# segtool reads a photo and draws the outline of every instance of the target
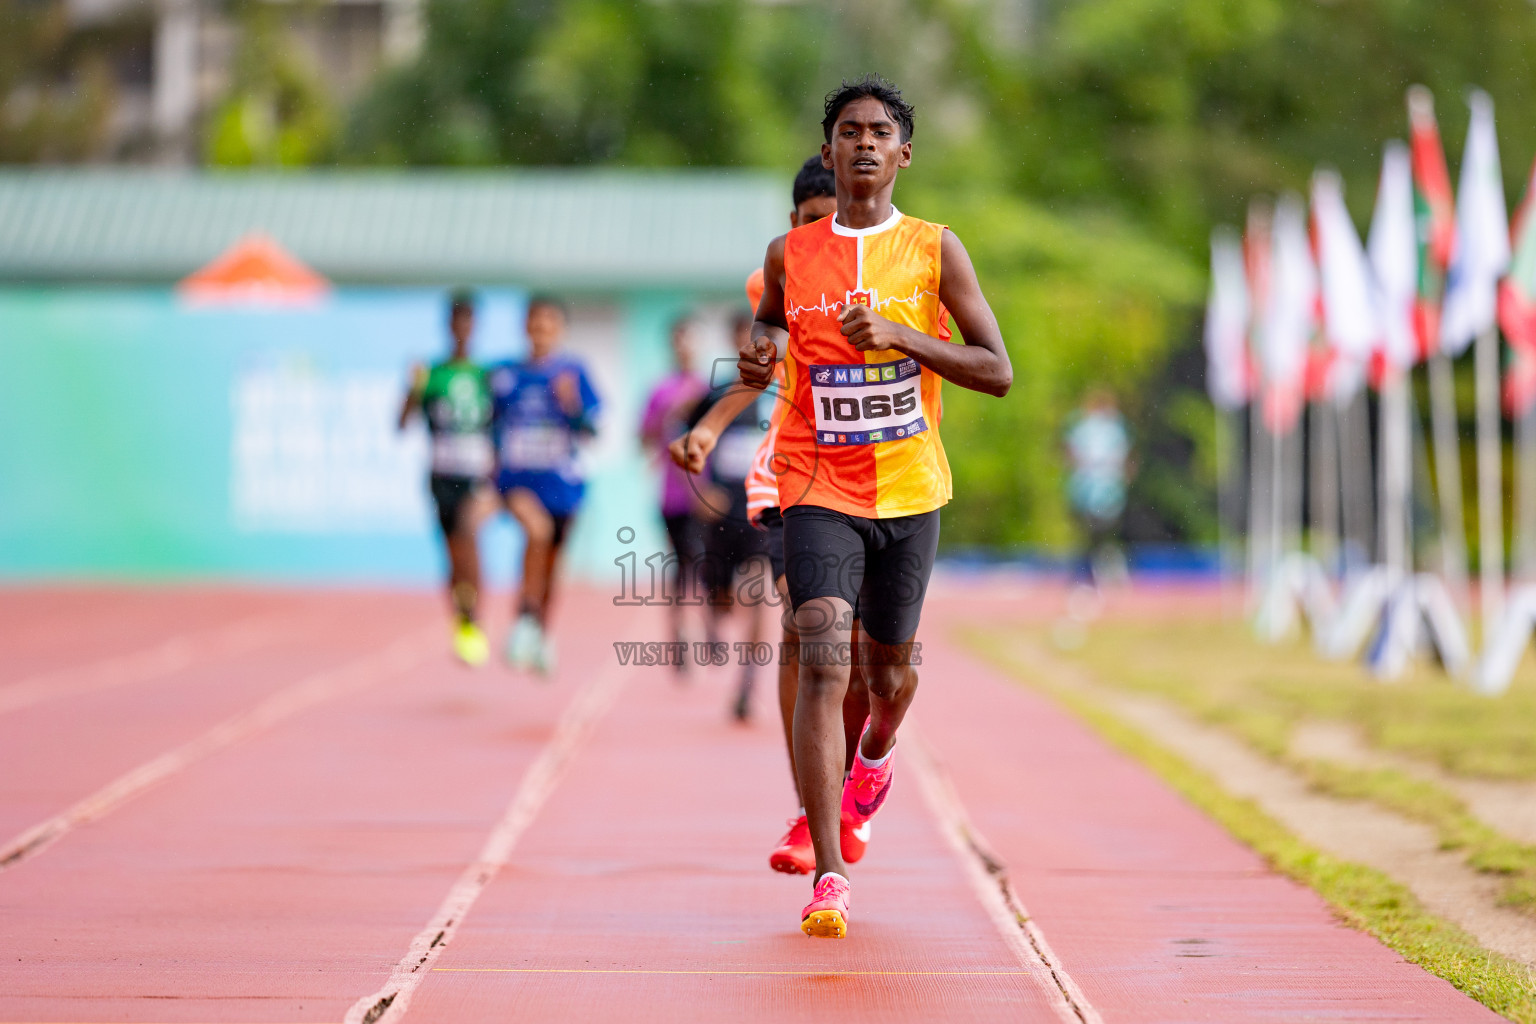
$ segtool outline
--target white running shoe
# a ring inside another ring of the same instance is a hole
[[[547,678],[553,676],[557,661],[557,655],[555,643],[552,635],[547,630],[539,629],[539,641],[534,655],[532,664],[535,671],[541,676]]]
[[[536,619],[530,615],[522,615],[517,621],[507,637],[504,653],[507,661],[513,669],[525,670],[533,666],[542,645],[542,631]]]

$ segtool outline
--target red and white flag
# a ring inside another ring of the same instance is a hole
[[[1342,183],[1336,171],[1320,170],[1314,174],[1312,185],[1312,216],[1321,292],[1323,337],[1333,357],[1325,389],[1337,401],[1348,401],[1361,387],[1380,334],[1373,293],[1371,273],[1361,241],[1344,203]]]
[[[1496,324],[1498,283],[1508,267],[1510,256],[1509,231],[1491,99],[1479,90],[1470,97],[1471,117],[1461,168],[1456,211],[1456,235],[1446,279],[1446,291],[1441,313],[1440,338],[1442,350],[1453,356],[1462,353],[1478,335]]]
[[[1379,328],[1378,351],[1384,370],[1405,371],[1416,362],[1420,354],[1414,323],[1414,313],[1418,297],[1419,257],[1416,242],[1412,174],[1408,147],[1395,140],[1386,146],[1367,248],[1374,281]]]
[[[1421,360],[1439,349],[1441,300],[1443,295],[1445,273],[1449,263],[1455,235],[1454,202],[1443,148],[1434,111],[1432,94],[1424,86],[1412,86],[1407,93],[1409,113],[1415,223],[1418,246],[1418,294],[1414,315]]]
[[[1309,346],[1316,329],[1317,278],[1307,231],[1306,216],[1300,197],[1287,193],[1277,204],[1273,221],[1268,300],[1264,320],[1260,327],[1260,356],[1264,367],[1266,423],[1277,433],[1286,433],[1295,426],[1305,402]]]
[[[1220,227],[1213,231],[1211,242],[1211,285],[1208,299],[1204,338],[1207,361],[1207,389],[1214,404],[1223,409],[1239,408],[1249,400],[1251,371],[1248,361],[1249,298],[1241,241],[1230,228]]]
[[[1536,403],[1536,209],[1536,166],[1533,166],[1523,199],[1517,211],[1511,234],[1513,252],[1509,272],[1499,289],[1499,322],[1512,351],[1513,359],[1506,375],[1504,394],[1506,408],[1512,416],[1522,415]]]

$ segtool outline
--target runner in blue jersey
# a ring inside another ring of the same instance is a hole
[[[564,307],[554,299],[536,296],[529,302],[526,324],[529,352],[526,358],[496,364],[487,371],[493,403],[493,430],[498,462],[496,484],[508,511],[521,526],[526,539],[522,585],[516,607],[517,619],[506,640],[506,658],[514,668],[532,668],[546,676],[554,671],[555,651],[547,630],[556,562],[571,519],[582,500],[584,485],[577,462],[578,443],[594,433],[599,400],[580,360],[559,350],[567,322]]]

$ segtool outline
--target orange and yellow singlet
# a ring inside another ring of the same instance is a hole
[[[941,377],[897,351],[859,352],[840,332],[842,313],[848,304],[865,304],[884,317],[944,341],[949,339],[948,317],[939,300],[942,226],[903,215],[894,209],[888,221],[867,229],[848,229],[828,217],[788,232],[784,246],[785,310],[790,336],[784,361],[786,411],[779,422],[776,443],[779,505],[814,505],[866,518],[887,518],[924,513],[942,507],[952,496],[951,476],[938,431],[941,412]]]

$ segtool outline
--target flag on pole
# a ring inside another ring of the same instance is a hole
[[[1446,270],[1449,264],[1455,235],[1454,207],[1446,161],[1435,115],[1432,94],[1424,86],[1412,86],[1408,91],[1413,187],[1413,200],[1418,248],[1418,294],[1414,318],[1420,358],[1425,358],[1439,347],[1440,306]]]
[[[1475,337],[1496,325],[1498,282],[1510,263],[1510,241],[1491,99],[1483,91],[1475,91],[1470,98],[1471,119],[1462,162],[1457,201],[1455,241],[1447,274],[1445,295],[1441,316],[1440,342],[1443,350],[1453,356],[1465,351]]]
[[[1312,183],[1312,214],[1321,292],[1323,336],[1334,357],[1325,385],[1328,394],[1339,402],[1346,402],[1358,392],[1379,338],[1380,330],[1372,289],[1371,273],[1361,241],[1344,202],[1342,182],[1335,171],[1324,169],[1315,173]]]
[[[1377,315],[1379,319],[1378,353],[1385,369],[1396,371],[1406,370],[1416,362],[1420,351],[1415,329],[1415,314],[1421,277],[1419,269],[1411,161],[1408,149],[1402,142],[1389,142],[1384,153],[1377,197],[1368,240],[1369,260],[1375,287]]]
[[[1214,404],[1223,409],[1239,408],[1248,400],[1250,392],[1250,370],[1247,357],[1249,301],[1241,243],[1231,228],[1219,227],[1211,234],[1211,286],[1208,301],[1204,338],[1208,363],[1207,388]]]
[[[1511,415],[1517,417],[1529,410],[1536,401],[1536,212],[1532,208],[1536,201],[1536,165],[1533,166],[1523,199],[1517,211],[1511,233],[1513,253],[1508,275],[1500,286],[1498,301],[1499,323],[1510,346],[1513,358],[1506,376],[1504,391],[1505,406]]]
[[[1255,199],[1250,201],[1243,243],[1250,312],[1249,321],[1252,351],[1257,353],[1260,347],[1263,322],[1267,315],[1270,286],[1270,264],[1272,253],[1272,232],[1273,210],[1266,200]]]
[[[1292,193],[1281,197],[1274,214],[1268,302],[1261,333],[1260,353],[1265,373],[1265,420],[1276,433],[1288,433],[1296,424],[1305,401],[1309,350],[1316,323],[1317,282],[1302,200]]]
[[[1264,325],[1267,319],[1269,304],[1273,209],[1269,202],[1261,198],[1250,200],[1243,238],[1243,250],[1248,300],[1248,333],[1247,360],[1253,384],[1250,399],[1255,405],[1254,413],[1258,413],[1258,403],[1267,387],[1262,351]]]

